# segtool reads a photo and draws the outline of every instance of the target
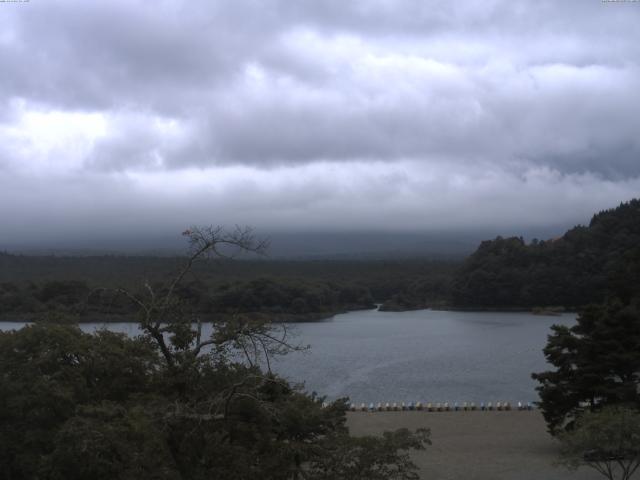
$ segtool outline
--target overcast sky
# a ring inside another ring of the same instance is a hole
[[[341,230],[442,231],[481,228],[512,229],[587,222],[593,212],[640,195],[640,3],[572,0],[373,0],[85,1],[34,0],[0,5],[0,245],[54,238],[86,238],[103,233],[125,237],[176,232],[191,224],[250,224],[261,230]]]

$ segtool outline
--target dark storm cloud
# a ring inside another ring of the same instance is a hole
[[[513,224],[526,211],[534,224],[610,206],[637,193],[640,174],[640,28],[640,4],[593,0],[537,1],[476,0],[460,1],[377,0],[361,1],[316,0],[105,2],[67,1],[0,4],[0,199],[8,206],[21,199],[25,215],[78,229],[92,215],[101,214],[112,227],[129,214],[147,219],[150,225],[211,214],[236,222],[352,228],[377,226],[380,211],[391,218],[384,228],[456,228],[479,221],[496,225]],[[567,203],[565,212],[549,206],[551,201]]]
[[[580,1],[523,3],[508,1],[428,2],[409,1],[327,2],[274,0],[262,2],[110,2],[47,2],[12,9],[3,22],[7,28],[0,52],[4,73],[0,82],[5,98],[23,98],[47,108],[102,112],[108,116],[123,109],[146,113],[151,121],[131,131],[116,118],[109,132],[88,157],[86,166],[113,169],[244,163],[262,166],[324,160],[428,158],[439,154],[464,163],[477,156],[500,162],[527,159],[552,165],[563,171],[597,171],[603,174],[639,174],[638,143],[631,132],[638,131],[640,100],[630,94],[640,87],[637,60],[640,56],[637,28],[638,8]],[[158,141],[164,135],[153,128],[153,117],[177,120],[186,132],[172,144]]]
[[[163,7],[160,2],[154,5],[131,2],[49,2],[11,11],[8,40],[2,50],[2,62],[9,74],[3,76],[2,84],[5,95],[24,97],[51,107],[86,110],[119,108],[123,106],[143,107],[161,111],[172,107],[178,109],[191,89],[201,93],[234,68],[233,52],[225,52],[226,45],[233,50],[235,35],[210,26],[190,15],[188,9]],[[180,23],[181,10],[186,10],[188,22]]]

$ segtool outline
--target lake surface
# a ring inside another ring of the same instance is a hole
[[[337,315],[327,322],[287,324],[295,334],[294,343],[311,346],[310,350],[290,354],[274,362],[272,368],[296,383],[304,378],[306,391],[315,391],[332,399],[348,395],[353,402],[454,402],[473,401],[477,403],[492,401],[524,402],[537,400],[536,385],[529,374],[548,369],[542,351],[553,323],[568,325],[575,323],[575,314],[567,314],[560,317],[546,317],[523,313],[461,312],[444,311],[382,312],[370,310]],[[137,324],[127,323],[102,324],[81,324],[83,331],[91,332],[104,327],[131,335],[138,334]],[[20,328],[22,323],[0,323],[0,329]]]

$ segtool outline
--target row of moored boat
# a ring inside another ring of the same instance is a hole
[[[357,411],[371,412],[384,411],[426,411],[430,412],[453,411],[509,411],[513,410],[524,411],[532,411],[534,407],[531,402],[524,403],[520,402],[512,406],[510,402],[499,402],[493,403],[489,401],[486,405],[483,401],[478,405],[473,402],[464,402],[461,404],[456,403],[450,404],[448,402],[440,403],[432,403],[412,402],[390,403],[386,403],[368,404],[362,403],[358,405],[354,403],[350,403],[350,411]]]

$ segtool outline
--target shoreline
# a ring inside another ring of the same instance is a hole
[[[425,311],[480,313],[526,313],[536,316],[551,317],[559,317],[569,314],[577,315],[578,311],[568,310],[560,312],[536,312],[531,309],[517,308],[509,308],[495,309],[456,307],[450,306],[395,310],[382,309],[378,306],[371,308],[360,308],[339,310],[328,312],[312,312],[301,314],[288,313],[276,314],[261,312],[248,312],[240,314],[254,319],[273,317],[267,320],[273,323],[318,323],[327,321],[338,315],[354,312],[365,311],[388,313],[397,313]],[[97,313],[93,315],[69,316],[67,321],[49,321],[45,319],[37,320],[37,317],[46,315],[46,312],[38,313],[0,314],[0,323],[17,323],[21,322],[30,323],[49,323],[72,324],[95,323],[139,323],[135,318],[135,314],[111,314]],[[212,323],[219,318],[233,316],[230,314],[207,314],[202,316],[202,323]]]
[[[528,313],[541,316],[560,316],[563,314],[577,314],[579,309],[573,307],[561,310],[556,310],[552,308],[536,307],[529,308],[525,307],[482,307],[478,306],[472,307],[447,305],[445,306],[422,306],[414,308],[412,307],[405,307],[396,309],[380,308],[379,311],[386,312],[393,312],[402,313],[400,312],[427,310],[438,311],[464,312],[479,313]]]

